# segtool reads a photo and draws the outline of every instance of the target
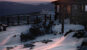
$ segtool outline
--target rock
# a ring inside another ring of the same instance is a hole
[[[35,45],[31,44],[24,44],[24,48],[28,48],[32,49]]]
[[[48,42],[52,42],[52,40],[44,40],[41,42],[47,44]]]
[[[80,38],[84,37],[85,33],[86,32],[82,30],[78,30],[73,36],[73,37]]]
[[[13,49],[13,47],[7,47],[7,50]]]
[[[16,35],[12,36],[15,37],[16,37]]]

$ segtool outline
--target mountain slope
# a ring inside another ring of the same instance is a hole
[[[0,16],[10,15],[17,14],[23,14],[35,12],[39,12],[43,9],[46,9],[53,10],[53,5],[49,3],[50,4],[42,4],[38,5],[26,4],[13,2],[9,2],[5,1],[7,2],[0,2]]]

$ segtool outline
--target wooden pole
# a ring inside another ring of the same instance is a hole
[[[62,24],[61,33],[64,33],[64,16],[62,16]]]
[[[29,24],[29,16],[27,16],[27,24]]]
[[[61,18],[62,14],[62,5],[59,5],[59,15],[58,20],[59,18],[59,23],[63,22],[61,20],[62,16]]]
[[[7,24],[9,27],[10,20],[9,16],[8,18],[7,16]]]
[[[18,15],[17,19],[18,17],[18,21],[17,22],[19,26],[20,23],[20,17]]]
[[[55,3],[55,21],[57,18],[57,5]]]
[[[61,9],[62,13],[62,16],[61,14],[62,19],[62,23],[60,24],[62,24],[61,33],[64,33],[64,19],[66,15],[66,5],[62,5],[62,11]]]
[[[38,24],[38,16],[36,16],[35,24]]]
[[[45,25],[47,20],[47,15],[45,14],[44,18],[45,20]]]
[[[84,14],[85,10],[85,4],[83,4],[83,10],[82,10]]]
[[[50,15],[50,22],[51,20],[51,13]]]
[[[14,17],[11,17],[11,25],[14,25]]]

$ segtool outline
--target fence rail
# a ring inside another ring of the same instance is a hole
[[[44,20],[46,22],[46,20],[48,20],[48,19],[51,20],[53,19],[51,14],[48,15],[48,14],[40,14],[40,15],[36,15],[36,16],[34,15],[34,16],[30,16],[30,15],[24,15],[22,16],[22,15],[17,15],[17,16],[3,16],[3,17],[0,17],[0,22],[1,24],[5,24],[7,25],[10,26],[10,25],[24,25],[24,24],[32,24],[35,23],[36,18],[38,20],[37,17],[40,18],[41,20]],[[42,19],[41,18],[42,18]]]

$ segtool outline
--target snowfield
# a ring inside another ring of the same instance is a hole
[[[35,46],[31,49],[34,50],[77,50],[77,46],[81,45],[81,44],[83,40],[83,38],[79,39],[71,37],[74,35],[74,32],[72,32],[65,37],[63,36],[67,31],[72,30],[82,30],[85,28],[83,26],[79,25],[69,24],[65,24],[64,31],[64,33],[62,34],[58,34],[60,31],[61,33],[61,25],[55,25],[52,27],[53,31],[57,33],[57,34],[58,35],[50,34],[49,34],[38,37],[34,40],[26,42],[28,44],[32,42],[36,42],[34,44]],[[26,26],[18,26],[10,27],[6,30],[8,31],[2,32],[0,32],[0,38],[1,36],[0,41],[0,46],[2,46],[2,48],[5,47],[9,47],[7,46],[12,47],[14,47],[10,50],[32,50],[29,48],[24,48],[24,44],[26,43],[21,43],[19,40],[19,36],[21,32],[26,32],[24,31],[29,30],[30,26],[26,25],[28,26],[24,25]],[[46,43],[48,44],[40,42],[43,40],[52,40],[52,42]],[[10,38],[15,35],[16,35],[18,35],[14,38]],[[6,48],[2,49],[2,50],[6,50]]]
[[[20,35],[22,32],[24,32],[30,29],[29,28],[30,28],[30,25],[12,26],[7,28],[7,31],[0,32],[0,48],[2,48],[2,46],[3,46],[8,42],[10,41],[10,43],[9,44],[16,44],[18,43],[21,42],[19,41],[20,38],[13,39],[12,37],[13,37],[14,35]],[[11,40],[11,41],[10,41]]]

